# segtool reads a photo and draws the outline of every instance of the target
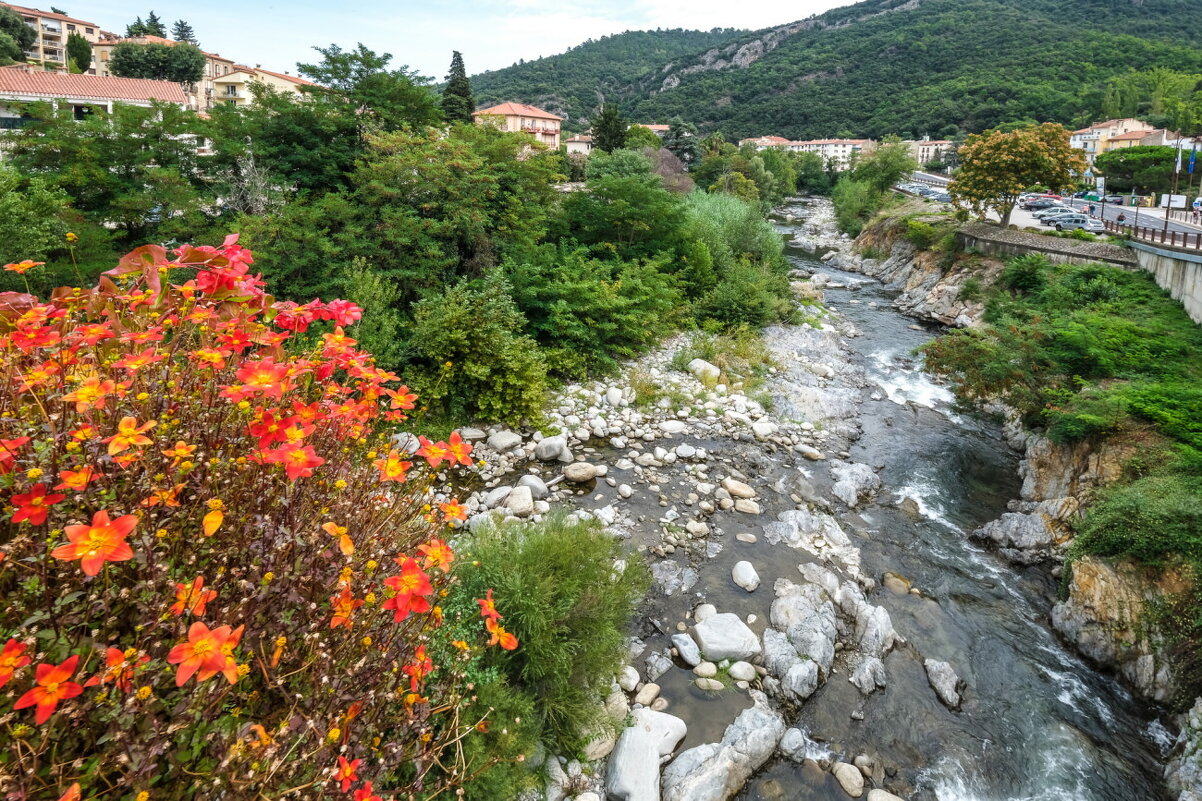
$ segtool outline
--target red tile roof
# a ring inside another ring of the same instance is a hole
[[[319,84],[297,76],[275,72],[257,67],[255,71],[270,75],[280,79],[302,85],[315,86],[319,86]]]
[[[96,23],[71,17],[58,13],[4,3],[0,3],[0,5],[7,6],[17,13],[24,16],[34,16],[52,19],[79,24],[90,27],[98,28],[99,27]]]
[[[168,81],[72,74],[39,70],[30,70],[19,64],[16,68],[0,68],[0,96],[9,99],[32,97],[47,99],[63,98],[68,99],[131,101],[161,101],[183,105],[188,102],[180,84]]]
[[[182,43],[181,42],[153,35],[142,35],[134,37],[130,37],[106,39],[99,42],[93,46],[109,47],[124,43],[145,45],[150,44],[159,44],[171,47]],[[200,51],[208,58],[234,64],[233,60],[212,52]]]
[[[1155,131],[1147,130],[1142,131],[1134,131],[1114,136],[1109,138],[1109,142],[1119,141],[1140,140],[1155,133]]]
[[[474,112],[473,116],[515,116],[546,119],[562,122],[563,118],[532,106],[513,102],[507,102],[492,107]]]
[[[670,130],[670,125],[662,124],[642,124],[636,123],[636,125],[647,128],[655,132],[666,132]]]

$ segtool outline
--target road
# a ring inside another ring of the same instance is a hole
[[[1094,216],[1107,221],[1116,221],[1119,214],[1125,215],[1124,225],[1137,225],[1142,228],[1164,229],[1165,221],[1163,210],[1128,207],[1108,204],[1095,203],[1095,212]],[[1167,230],[1171,232],[1184,233],[1196,233],[1200,230],[1198,226],[1169,220]],[[1065,202],[1076,208],[1084,210],[1090,205],[1089,201],[1074,199]]]

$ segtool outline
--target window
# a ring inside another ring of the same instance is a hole
[[[76,29],[75,25],[73,24],[67,23],[66,27],[68,31],[75,31]]]
[[[89,27],[85,27],[85,32],[88,34],[94,34],[94,29]]]

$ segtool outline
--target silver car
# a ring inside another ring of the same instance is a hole
[[[1082,229],[1092,233],[1105,230],[1103,223],[1084,214],[1077,214],[1073,215],[1063,215],[1055,218],[1053,223],[1057,231],[1064,231],[1069,230]]]

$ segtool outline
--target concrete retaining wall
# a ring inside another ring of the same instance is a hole
[[[1173,298],[1181,302],[1187,313],[1196,323],[1202,324],[1202,252],[1173,249],[1132,241],[1131,247],[1137,258],[1139,267],[1153,274],[1158,285],[1168,291]]]

